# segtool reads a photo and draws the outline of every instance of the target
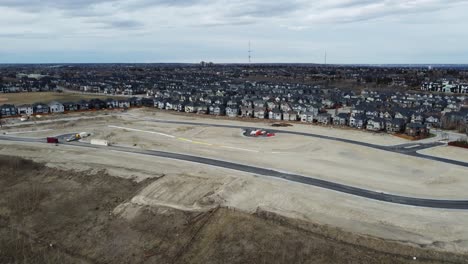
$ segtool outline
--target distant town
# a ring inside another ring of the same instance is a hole
[[[44,65],[5,65],[0,68],[0,93],[23,93],[53,91],[57,92],[120,96],[122,98],[94,99],[69,102],[64,101],[40,102],[18,105],[0,102],[0,114],[3,118],[75,111],[138,107],[142,106],[201,115],[225,116],[231,118],[271,119],[277,121],[294,121],[355,128],[378,132],[401,133],[411,137],[423,138],[429,136],[431,128],[453,129],[468,133],[468,72],[467,68],[345,66],[329,65],[223,65],[203,62],[199,64],[134,64]]]

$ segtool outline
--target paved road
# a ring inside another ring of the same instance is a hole
[[[431,156],[418,153],[417,151],[438,146],[442,146],[446,144],[440,142],[424,143],[417,143],[417,142],[392,146],[385,146],[336,137],[317,134],[302,132],[272,129],[270,128],[255,127],[255,128],[243,126],[230,125],[216,124],[181,121],[162,120],[160,119],[145,118],[141,120],[159,123],[180,124],[184,125],[201,126],[216,127],[235,128],[244,129],[248,128],[253,129],[265,129],[274,133],[278,133],[298,135],[307,137],[311,137],[347,143],[361,146],[380,150],[387,151],[420,158],[461,166],[468,167],[468,162],[459,161]]]
[[[374,200],[404,205],[435,208],[450,209],[459,209],[468,210],[468,200],[442,200],[419,198],[402,196],[368,190],[324,180],[304,176],[296,174],[287,173],[269,169],[225,161],[169,152],[137,149],[133,148],[114,146],[104,147],[78,142],[64,142],[63,144],[87,148],[111,150],[126,153],[133,153],[179,160],[225,168],[269,177],[277,178],[293,182],[314,186],[339,192],[361,197]],[[45,139],[29,138],[21,138],[9,136],[0,136],[0,140],[27,142],[34,143],[45,142]],[[66,138],[67,135],[61,135],[60,139]]]

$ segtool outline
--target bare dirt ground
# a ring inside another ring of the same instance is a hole
[[[334,141],[278,133],[274,138],[249,138],[242,135],[241,129],[223,128],[157,123],[140,120],[132,116],[111,114],[90,120],[75,120],[10,128],[4,132],[23,137],[39,137],[85,131],[94,135],[84,141],[96,138],[108,140],[111,144],[123,146],[183,153],[270,168],[338,182],[354,186],[408,196],[451,199],[465,199],[468,186],[467,168],[432,161]],[[374,134],[365,132],[340,130],[307,125],[295,125],[285,129],[326,135],[331,134],[340,137],[349,132],[348,138],[378,144],[402,144],[401,139],[383,134]],[[191,117],[156,113],[157,118],[171,120],[190,120],[196,122],[212,122],[217,120],[204,120]],[[443,156],[448,157],[452,156],[462,160],[463,156],[449,148]],[[221,120],[217,123],[243,125],[247,125],[242,122]],[[130,111],[143,118],[142,110]]]
[[[220,206],[197,211],[182,210],[162,205],[140,205],[131,201],[140,194],[148,194],[146,189],[165,178],[148,179],[140,182],[111,176],[104,171],[92,172],[82,172],[52,168],[20,158],[0,156],[0,255],[0,263],[466,263],[466,255],[439,252],[422,248],[350,233],[328,226],[288,218],[260,209],[250,214]],[[189,198],[199,200],[202,193],[201,189]],[[174,196],[174,201],[181,199]]]
[[[378,202],[308,186],[212,167],[166,159],[101,150],[88,150],[77,147],[19,143],[0,141],[0,153],[29,158],[45,164],[49,168],[95,174],[105,170],[108,174],[137,182],[148,182],[141,190],[114,207],[112,213],[130,221],[139,215],[140,207],[161,207],[191,213],[203,213],[221,207],[233,208],[249,214],[262,212],[321,226],[337,227],[347,232],[386,241],[400,242],[418,248],[461,253],[468,253],[468,212],[463,211],[420,208]],[[223,120],[216,120],[142,110],[133,110],[128,114],[112,113],[89,120],[65,120],[49,123],[40,123],[8,128],[1,131],[24,137],[40,137],[85,131],[93,133],[86,141],[92,138],[105,139],[116,145],[184,153],[288,171],[365,188],[410,196],[449,199],[466,199],[466,190],[468,186],[467,168],[326,140],[279,134],[273,138],[247,138],[241,135],[241,129],[218,128],[155,123],[138,119],[150,116],[161,119],[232,124],[254,127],[262,124],[248,125],[244,122]],[[335,129],[296,124],[292,127],[283,129],[333,135],[376,144],[390,145],[408,142],[387,135]],[[449,148],[439,155],[454,157],[464,155]],[[354,245],[356,240],[345,240]]]
[[[104,171],[111,175],[137,182],[152,181],[130,198],[120,203],[112,212],[130,220],[136,215],[135,207],[164,207],[197,213],[219,207],[234,208],[253,215],[260,210],[274,213],[280,216],[316,224],[339,228],[348,232],[390,241],[398,241],[417,248],[424,248],[433,250],[464,253],[468,252],[468,225],[465,224],[468,217],[468,212],[460,210],[444,210],[404,206],[379,202],[285,181],[275,180],[240,172],[166,159],[133,154],[123,154],[118,152],[101,150],[90,150],[76,147],[6,142],[1,142],[0,153],[30,158],[39,162],[45,162],[46,167],[92,174]]]
[[[419,151],[419,153],[433,156],[451,159],[466,162],[468,162],[468,149],[461,148],[452,146],[442,146],[440,147],[436,147]]]

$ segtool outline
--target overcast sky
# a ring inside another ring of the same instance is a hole
[[[253,62],[278,62],[323,63],[326,49],[329,63],[468,63],[468,0],[216,0],[0,0],[0,63],[126,62],[198,62],[202,60],[217,62],[237,62],[244,63],[248,61],[248,42],[251,41]]]

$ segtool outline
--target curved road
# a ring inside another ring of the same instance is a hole
[[[401,196],[364,189],[328,181],[304,176],[296,174],[287,173],[269,169],[219,160],[176,153],[160,151],[136,149],[127,147],[111,146],[107,147],[103,146],[99,146],[78,142],[73,142],[65,143],[63,139],[67,136],[63,134],[60,138],[62,143],[60,144],[70,145],[87,148],[102,149],[117,151],[127,153],[133,153],[179,160],[225,168],[264,176],[269,177],[277,178],[289,181],[318,187],[361,197],[374,200],[404,205],[435,208],[450,209],[459,209],[468,210],[468,200],[440,200]],[[16,137],[0,136],[0,140],[36,143],[45,143],[45,139],[31,138],[20,138]]]
[[[446,144],[438,142],[421,144],[416,142],[408,144],[404,144],[393,146],[385,146],[342,138],[311,133],[291,131],[257,127],[258,128],[265,129],[274,133],[279,133],[290,134],[323,139],[342,142],[371,148],[386,151],[392,152],[415,157],[437,161],[459,166],[468,167],[468,163],[466,162],[431,156],[419,153],[416,151],[428,148],[445,145]],[[181,121],[177,121],[145,118],[141,120],[159,123],[177,124],[199,126],[207,126],[216,127],[233,128],[246,129],[246,126],[216,124]],[[409,146],[414,146],[416,147],[406,148]]]

